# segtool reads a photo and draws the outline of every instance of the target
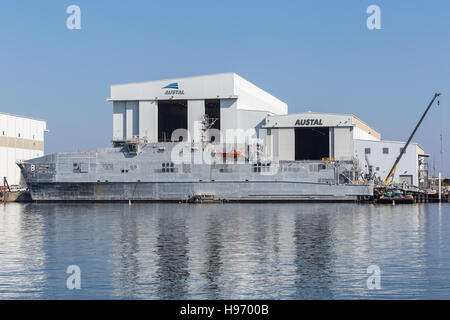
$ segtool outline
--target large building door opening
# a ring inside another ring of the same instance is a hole
[[[177,129],[187,129],[187,100],[158,100],[158,141],[161,142],[170,141],[171,137],[173,131]]]
[[[217,119],[216,120],[212,128],[220,130],[220,101],[219,99],[215,99],[213,100],[205,100],[205,114],[209,116],[209,118]]]
[[[329,127],[302,128],[295,128],[295,160],[322,160],[322,158],[329,158]]]
[[[218,99],[211,99],[209,100],[205,100],[205,114],[209,117],[211,121],[214,121],[213,124],[210,129],[209,132],[207,139],[212,142],[219,143],[220,141],[220,135],[218,131],[217,130],[220,130],[220,100]],[[216,130],[212,130],[212,129],[216,129]]]

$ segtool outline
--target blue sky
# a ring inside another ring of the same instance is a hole
[[[442,127],[444,138],[444,164],[446,175],[450,176],[449,156],[450,146],[448,131],[450,98],[450,2],[442,0],[430,1],[381,1],[377,0],[331,1],[154,1],[64,1],[46,0],[12,1],[2,0],[0,4],[0,111],[46,119],[50,130],[46,137],[46,152],[84,150],[109,145],[112,137],[112,105],[106,101],[111,84],[234,71],[289,104],[289,113],[307,111],[352,113],[380,131],[385,140],[406,140],[435,91],[442,92],[441,108],[433,107],[414,140],[436,159],[436,169],[441,168],[439,135]],[[81,7],[81,30],[67,30],[66,25],[66,8],[73,3]],[[381,30],[368,30],[366,26],[366,9],[371,3],[381,7]]]

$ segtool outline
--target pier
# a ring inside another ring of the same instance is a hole
[[[358,202],[380,203],[384,203],[389,204],[394,202],[394,204],[403,203],[408,204],[417,203],[450,202],[450,195],[448,191],[441,191],[440,197],[438,190],[432,189],[422,189],[415,187],[405,186],[407,187],[395,186],[374,186],[374,195],[369,198],[360,198]]]

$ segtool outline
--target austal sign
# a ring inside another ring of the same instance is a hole
[[[179,83],[170,83],[170,84],[162,88],[163,89],[169,89],[165,91],[166,96],[167,95],[184,95],[184,90],[180,90],[178,84]]]
[[[322,126],[322,119],[297,119],[296,123],[295,124],[296,126],[300,125],[301,126]]]

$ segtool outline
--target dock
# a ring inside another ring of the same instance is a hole
[[[439,194],[436,190],[430,189],[419,189],[421,188],[406,186],[408,187],[390,186],[375,186],[374,189],[374,193],[373,197],[369,198],[361,198],[359,202],[384,203],[390,204],[393,203],[397,204],[404,203],[406,204],[419,203],[446,202],[450,202],[450,196],[449,192],[442,192],[439,199]]]

